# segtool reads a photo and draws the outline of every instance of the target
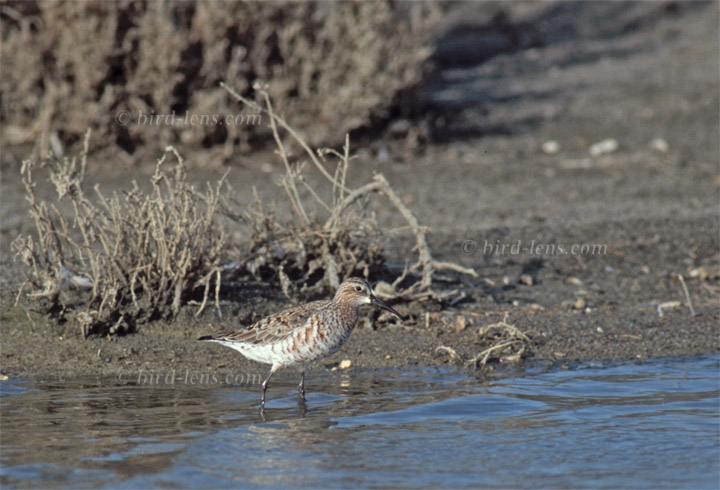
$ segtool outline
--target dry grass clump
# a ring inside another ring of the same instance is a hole
[[[36,165],[31,159],[24,162],[22,176],[37,234],[18,237],[13,243],[15,254],[28,266],[27,281],[21,291],[29,284],[32,296],[43,299],[47,312],[62,318],[71,313],[82,328],[83,335],[132,332],[138,323],[175,316],[188,296],[205,291],[207,297],[210,280],[218,269],[224,240],[213,221],[222,182],[200,195],[187,181],[183,161],[173,148],[168,148],[157,164],[149,192],[142,191],[136,182],[125,192],[106,197],[96,185],[94,201],[86,195],[82,185],[87,163],[88,131],[80,158],[51,159],[46,164],[57,193],[58,204],[38,200],[35,193]],[[79,303],[65,291],[69,285],[83,290]],[[71,207],[72,219],[66,219],[58,207],[63,200]],[[166,171],[170,151],[178,159],[173,172]]]
[[[381,173],[361,187],[349,188],[346,181],[351,155],[348,135],[342,153],[331,149],[316,151],[274,110],[268,91],[259,85],[256,89],[266,104],[262,106],[225,87],[230,95],[268,118],[286,174],[279,180],[294,213],[282,222],[256,197],[256,204],[236,212],[225,204],[223,211],[250,229],[249,251],[232,264],[219,264],[225,241],[213,218],[220,205],[222,180],[201,195],[187,182],[183,160],[173,147],[167,147],[150,180],[150,192],[143,192],[135,182],[130,190],[107,197],[96,186],[91,200],[83,189],[90,134],[88,130],[80,158],[50,158],[46,163],[57,194],[58,204],[38,200],[35,191],[36,159],[25,160],[21,174],[38,236],[19,236],[12,245],[15,253],[28,267],[27,280],[32,296],[43,299],[47,312],[61,318],[70,313],[82,327],[83,335],[134,331],[137,324],[175,316],[188,299],[202,299],[198,315],[206,306],[213,278],[217,310],[222,272],[239,267],[261,279],[281,285],[284,293],[292,299],[300,291],[336,289],[343,278],[357,274],[372,279],[392,277],[384,268],[385,256],[379,239],[387,239],[395,230],[379,230],[371,211],[377,195],[384,196],[407,224],[401,227],[415,235],[416,261],[407,260],[404,272],[391,283],[380,282],[375,290],[386,299],[443,298],[432,290],[434,272],[447,269],[476,276],[474,271],[454,264],[435,261],[425,239],[425,230]],[[311,165],[328,185],[310,184],[304,172]],[[286,148],[286,139],[303,149],[300,160],[292,158]],[[178,160],[173,173],[163,169],[170,153]],[[80,302],[69,294],[69,286],[83,290]],[[60,210],[61,202],[70,209],[71,221]]]
[[[477,333],[478,340],[488,346],[470,359],[466,359],[450,346],[440,346],[436,348],[435,353],[449,356],[451,361],[466,368],[477,369],[484,369],[490,360],[508,364],[521,361],[531,343],[530,338],[516,327],[508,322],[508,315],[506,314],[502,321],[483,326]]]
[[[233,143],[250,141],[268,129],[251,118],[236,124],[203,123],[191,125],[181,122],[185,114],[225,116],[238,114],[230,109],[226,92],[219,88],[219,81],[230,80],[242,95],[251,95],[253,81],[267,82],[278,113],[294,115],[293,125],[304,128],[310,143],[338,144],[337,136],[386,118],[396,103],[420,81],[429,50],[431,29],[440,18],[440,7],[435,2],[397,2],[383,0],[372,2],[138,2],[57,2],[39,1],[5,2],[0,6],[2,77],[0,81],[4,143],[38,142],[41,157],[64,145],[80,143],[86,127],[94,130],[96,145],[115,144],[131,152],[146,143],[221,145],[220,159],[229,157]],[[140,115],[177,115],[175,122],[137,124]],[[123,110],[132,115],[128,121],[118,117]]]
[[[313,217],[305,221],[302,211],[291,218],[282,221],[256,197],[256,202],[241,213],[241,221],[250,228],[250,239],[247,256],[240,264],[257,279],[280,284],[287,298],[295,298],[299,289],[306,292],[315,289],[329,290],[337,286],[342,279],[351,276],[376,277],[384,271],[385,254],[379,242],[381,235],[373,218],[364,206],[360,206],[343,215],[341,219],[326,228]],[[286,174],[284,183],[290,182]]]
[[[354,275],[376,278],[383,275],[384,254],[379,240],[391,234],[394,230],[379,230],[371,212],[374,195],[383,195],[406,222],[405,228],[412,232],[416,240],[417,259],[411,266],[409,260],[402,275],[391,284],[381,282],[378,293],[387,298],[413,298],[419,295],[432,296],[432,276],[435,271],[448,269],[475,276],[476,272],[455,264],[435,261],[425,239],[426,229],[422,227],[382,174],[377,174],[372,181],[354,189],[347,187],[346,177],[351,158],[349,137],[347,135],[342,153],[331,149],[313,151],[309,144],[281,117],[276,113],[269,93],[264,87],[256,86],[257,93],[263,98],[264,107],[248,99],[223,84],[224,88],[241,103],[267,116],[285,171],[280,183],[294,212],[293,218],[280,223],[272,212],[268,212],[256,196],[256,204],[244,212],[227,213],[249,227],[251,232],[251,242],[247,258],[237,263],[255,275],[278,282],[288,297],[293,297],[296,289],[308,290],[316,287],[329,290],[335,290],[344,278]],[[303,174],[306,167],[314,167],[330,186],[329,193],[319,186],[311,186]],[[304,160],[292,161],[286,148],[286,139],[303,149]],[[321,212],[310,215],[311,207]],[[321,197],[330,194],[330,199]]]

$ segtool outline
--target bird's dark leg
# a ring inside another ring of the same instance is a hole
[[[261,408],[264,408],[265,402],[265,397],[266,391],[269,381],[274,373],[275,369],[274,365],[269,374],[262,384]]]
[[[301,374],[301,378],[300,383],[298,388],[299,392],[300,395],[303,400],[305,399],[305,391],[304,387],[305,377],[305,366],[303,366]]]

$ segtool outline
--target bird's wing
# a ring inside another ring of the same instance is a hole
[[[276,342],[290,335],[293,330],[305,327],[312,316],[317,314],[327,302],[323,301],[318,301],[291,308],[265,318],[249,326],[234,331],[217,334],[205,340],[234,341],[262,345]]]

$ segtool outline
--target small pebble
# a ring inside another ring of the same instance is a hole
[[[692,278],[697,278],[701,281],[705,281],[709,276],[709,274],[705,268],[703,267],[697,267],[699,268],[692,269],[688,275]]]
[[[352,361],[348,359],[341,361],[338,366],[338,369],[347,369],[351,367],[352,363]]]
[[[667,141],[661,138],[655,138],[651,143],[651,147],[652,149],[662,153],[666,153],[669,149],[669,145],[668,145]]]
[[[575,309],[580,310],[585,309],[586,305],[586,302],[584,298],[579,298],[574,302],[573,307]]]
[[[378,152],[377,156],[377,160],[381,162],[385,162],[389,160],[390,158],[390,154],[386,147],[382,147]]]
[[[525,285],[532,286],[534,281],[532,276],[528,274],[522,274],[519,279],[520,283]]]
[[[397,137],[402,137],[407,135],[410,131],[412,127],[412,123],[406,119],[399,119],[390,124],[388,131],[392,136]]]
[[[583,284],[582,280],[576,277],[570,277],[566,279],[566,281],[568,284],[575,285],[579,286]]]
[[[392,299],[397,298],[398,295],[396,290],[394,289],[392,285],[384,281],[379,281],[373,288],[374,294],[382,299]]]
[[[594,144],[590,147],[589,152],[591,156],[599,156],[605,154],[611,153],[617,150],[619,146],[618,141],[612,138],[610,138]]]
[[[542,151],[547,154],[554,154],[558,153],[560,149],[560,145],[557,141],[553,140],[549,140],[542,144]]]

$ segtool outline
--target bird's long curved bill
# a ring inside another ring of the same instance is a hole
[[[403,318],[397,311],[380,300],[375,297],[374,295],[371,295],[370,299],[372,304],[389,312],[396,316],[398,319],[402,320]]]

